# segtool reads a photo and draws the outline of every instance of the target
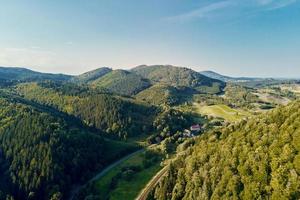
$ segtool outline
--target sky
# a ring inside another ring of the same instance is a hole
[[[101,67],[107,67],[128,69],[141,64],[168,64],[192,68],[197,71],[212,70],[227,75],[236,76],[285,77],[300,78],[300,0],[125,0],[8,0],[0,0],[0,66],[7,66],[24,67],[39,71],[56,73],[79,74],[89,70]]]

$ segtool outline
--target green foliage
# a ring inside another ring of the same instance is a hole
[[[169,171],[169,175],[165,177],[155,189],[155,199],[221,199],[299,199],[300,195],[299,191],[300,187],[299,159],[300,123],[300,102],[298,101],[285,107],[281,107],[261,116],[216,130],[212,132],[204,134],[198,138],[194,147],[185,149],[186,151],[179,153],[178,157]]]
[[[240,85],[230,84],[232,85],[227,85],[227,87],[225,89],[225,96],[228,103],[229,104],[234,107],[242,107],[247,108],[251,108],[255,107],[252,105],[256,103],[260,103],[260,102],[259,98],[255,95],[252,93],[256,91],[255,90],[250,88],[239,86]]]
[[[148,103],[156,105],[165,105],[163,104],[170,105],[174,105],[190,99],[191,97],[195,92],[195,91],[190,88],[184,87],[175,87],[167,85],[161,84],[157,84],[140,92],[135,96],[136,99],[148,102]]]
[[[189,124],[193,121],[191,120],[190,116],[187,115],[178,110],[172,109],[173,108],[168,108],[159,114],[155,119],[153,123],[154,129],[155,127],[156,132],[158,132],[161,137],[161,138],[165,138],[174,134],[178,131],[182,131],[183,129],[187,128],[192,124]]]
[[[70,79],[72,77],[68,75],[58,74],[52,74],[36,72],[28,69],[22,68],[2,67],[0,67],[0,82],[9,81],[17,81],[21,82],[28,81],[41,81],[45,80],[62,81],[66,81]]]
[[[99,78],[112,71],[112,69],[106,67],[102,67],[82,74],[74,77],[70,80],[73,82],[81,84],[85,84],[95,80]]]
[[[246,117],[250,116],[250,113],[247,112],[243,110],[238,109],[234,109],[229,107],[225,105],[219,104],[221,105],[203,106],[195,104],[200,108],[198,108],[199,112],[203,115],[212,116],[217,118],[221,118],[227,121],[232,122],[237,121]]]
[[[76,199],[84,199],[91,195],[99,197],[102,200],[106,199],[119,200],[119,199],[126,200],[130,200],[135,198],[138,194],[146,185],[155,174],[161,169],[160,164],[161,159],[161,155],[158,151],[149,149],[144,152],[141,152],[126,160],[113,168],[106,174],[98,180],[88,185],[77,195]]]
[[[59,110],[75,116],[82,120],[87,125],[93,128],[95,128],[103,132],[108,132],[112,136],[125,139],[129,136],[137,135],[147,130],[151,129],[152,117],[155,112],[155,108],[139,104],[108,94],[102,94],[85,87],[68,84],[63,84],[51,83],[31,83],[21,84],[17,86],[17,91],[26,98],[42,104],[53,107]]]
[[[128,71],[122,70],[115,70],[111,72],[96,80],[91,83],[91,85],[97,88],[104,88],[113,93],[128,96],[136,94],[141,91],[150,86],[150,82],[142,77],[134,73]]]
[[[175,86],[184,86],[194,88],[203,93],[218,93],[222,90],[225,85],[225,83],[221,81],[209,78],[199,73],[187,68],[177,67],[166,65],[157,65],[155,66],[140,66],[132,69],[132,71],[150,80],[154,83],[160,83]]]
[[[6,191],[19,199],[48,199],[51,197],[58,199],[60,193],[65,193],[74,182],[79,182],[91,173],[97,169],[101,169],[106,163],[103,153],[103,139],[86,131],[80,127],[67,121],[62,118],[46,112],[42,112],[33,107],[13,102],[7,99],[0,98],[0,149],[2,160],[0,167],[4,169],[4,173],[2,173],[0,186],[3,186]]]

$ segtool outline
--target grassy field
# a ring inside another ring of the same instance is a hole
[[[286,84],[278,86],[283,90],[287,90],[292,92],[295,93],[300,94],[300,84]]]
[[[268,92],[269,90],[259,90],[259,93],[253,93],[256,94],[262,101],[266,102],[273,103],[281,105],[287,105],[290,101],[289,99],[285,97],[281,97],[279,94],[277,95],[272,94],[272,93],[274,91],[270,90],[271,92]]]
[[[98,188],[98,192],[99,196],[103,197],[108,196],[110,200],[133,200],[139,193],[147,184],[156,173],[161,169],[160,162],[158,162],[145,169],[142,169],[142,171],[135,173],[131,179],[129,180],[120,179],[117,184],[116,188],[114,190],[110,190],[109,188],[112,178],[116,176],[120,171],[121,173],[122,168],[129,166],[142,166],[143,162],[144,152],[141,152],[118,165],[112,169],[105,175],[96,181],[95,184],[96,188]]]
[[[227,121],[231,122],[239,120],[250,115],[248,112],[241,110],[233,109],[225,105],[220,104],[220,105],[202,106],[198,104],[194,105],[197,106],[199,112],[203,115],[205,115],[217,117],[225,119]]]

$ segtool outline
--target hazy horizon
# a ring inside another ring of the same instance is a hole
[[[61,74],[75,76],[80,75],[87,72],[101,68],[110,68],[114,70],[130,70],[136,67],[143,65],[149,66],[158,65],[164,65],[176,67],[182,67],[191,69],[197,72],[211,71],[217,73],[221,75],[230,77],[235,78],[268,78],[287,79],[300,79],[300,76],[289,77],[279,76],[246,76],[248,75],[242,76],[231,74],[224,74],[214,70],[209,69],[199,70],[195,70],[195,68],[188,66],[180,66],[168,64],[154,64],[152,65],[142,64],[140,65],[122,68],[118,68],[107,66],[103,66],[92,68],[86,71],[83,71],[79,73],[73,74],[75,73],[67,73],[56,71],[58,72],[48,71],[44,71],[37,69],[28,67],[20,66],[0,66],[0,67],[11,68],[23,68],[38,72],[44,73],[57,74]]]
[[[273,77],[296,78],[300,76],[300,29],[300,0],[252,0],[248,1],[236,0],[225,0],[201,1],[191,0],[187,1],[173,0],[160,1],[130,0],[125,3],[119,0],[103,1],[92,0],[88,1],[79,0],[75,2],[70,0],[62,1],[57,0],[48,1],[29,0],[25,2],[3,1],[0,8],[0,25],[1,29],[0,48],[0,66],[12,66],[29,68],[38,71],[52,73],[78,74],[104,66],[127,69],[143,64],[152,65],[157,64],[189,67],[196,71],[210,70],[225,75],[237,77]]]

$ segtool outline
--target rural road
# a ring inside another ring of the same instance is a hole
[[[102,177],[103,176],[113,168],[118,165],[122,163],[124,161],[136,155],[137,154],[145,151],[145,149],[141,149],[139,150],[134,152],[124,157],[108,166],[104,169],[89,180],[85,183],[86,184],[76,186],[71,190],[69,200],[73,200],[74,196],[83,188],[88,184]]]
[[[143,190],[135,200],[146,200],[150,192],[156,185],[160,180],[167,172],[168,168],[168,166],[165,167],[155,175]]]

